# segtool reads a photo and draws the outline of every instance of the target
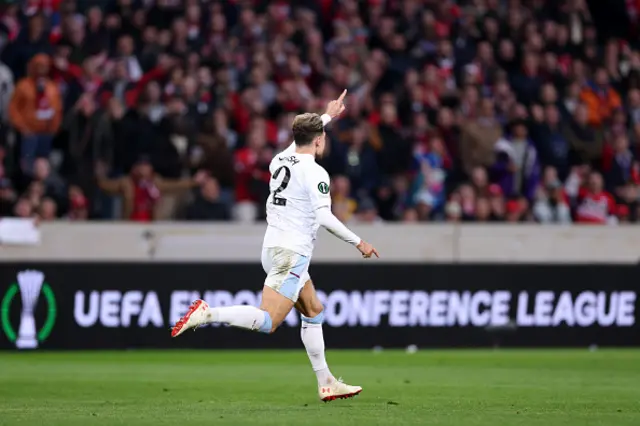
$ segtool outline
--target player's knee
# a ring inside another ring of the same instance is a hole
[[[310,316],[301,315],[301,321],[310,324],[323,324],[324,320],[324,310],[322,306],[318,307],[313,307],[306,313]]]
[[[265,334],[272,334],[277,329],[278,325],[273,323],[271,315],[265,310],[263,310],[264,320],[263,318],[263,323],[261,324],[257,330],[258,331]]]
[[[281,322],[275,321],[274,322],[273,317],[267,310],[263,310],[264,318],[262,325],[256,330],[260,332],[266,334],[272,334],[278,329]]]

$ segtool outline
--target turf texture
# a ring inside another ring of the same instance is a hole
[[[318,400],[315,380],[304,351],[173,351],[0,353],[0,426],[151,425],[359,425],[544,426],[569,425],[640,426],[640,350],[589,350],[556,351],[423,351],[413,354],[397,351],[329,351],[328,360],[334,374],[343,376],[346,382],[363,386],[363,393],[355,399],[323,403]]]

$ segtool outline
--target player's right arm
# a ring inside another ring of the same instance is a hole
[[[370,244],[363,240],[345,226],[331,211],[331,200],[329,188],[329,177],[326,171],[317,165],[312,172],[307,177],[307,189],[318,223],[334,235],[342,240],[355,246],[362,254],[364,258],[369,258],[373,255],[379,257],[377,250]]]

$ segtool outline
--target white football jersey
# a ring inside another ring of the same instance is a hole
[[[316,219],[315,211],[322,207],[331,207],[331,198],[329,192],[329,175],[323,167],[317,164],[313,155],[295,153],[295,143],[284,151],[274,157],[270,164],[270,193],[266,205],[267,221],[268,225],[263,244],[263,248],[278,247],[286,248],[304,256],[311,256],[313,250],[319,224]]]

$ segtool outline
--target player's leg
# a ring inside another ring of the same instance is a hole
[[[267,273],[260,308],[245,305],[218,307],[210,308],[207,303],[202,300],[197,300],[192,304],[187,313],[176,324],[172,330],[172,336],[177,337],[186,330],[210,323],[221,323],[240,328],[267,333],[271,333],[276,330],[293,307],[300,291],[300,276],[307,272],[309,258],[285,249],[276,248],[263,251],[262,261],[263,267]]]
[[[324,319],[324,308],[318,297],[310,277],[306,273],[303,282],[305,282],[295,306],[301,316],[301,337],[317,379],[319,396],[322,401],[328,401],[340,398],[349,398],[359,394],[363,389],[358,386],[351,386],[344,383],[340,380],[336,380],[330,371],[325,356],[325,346],[322,326]]]
[[[325,346],[322,327],[324,320],[323,306],[318,298],[312,282],[309,278],[302,289],[298,300],[294,306],[301,315],[301,338],[306,350],[313,369],[317,377],[319,386],[331,383],[335,380],[328,367],[325,356]]]
[[[239,328],[266,333],[271,333],[273,329],[271,313],[253,306],[245,305],[218,307],[211,308],[204,300],[197,300],[193,302],[188,311],[174,326],[171,333],[172,337],[177,337],[187,330],[196,328],[203,325],[211,323],[222,323]]]

